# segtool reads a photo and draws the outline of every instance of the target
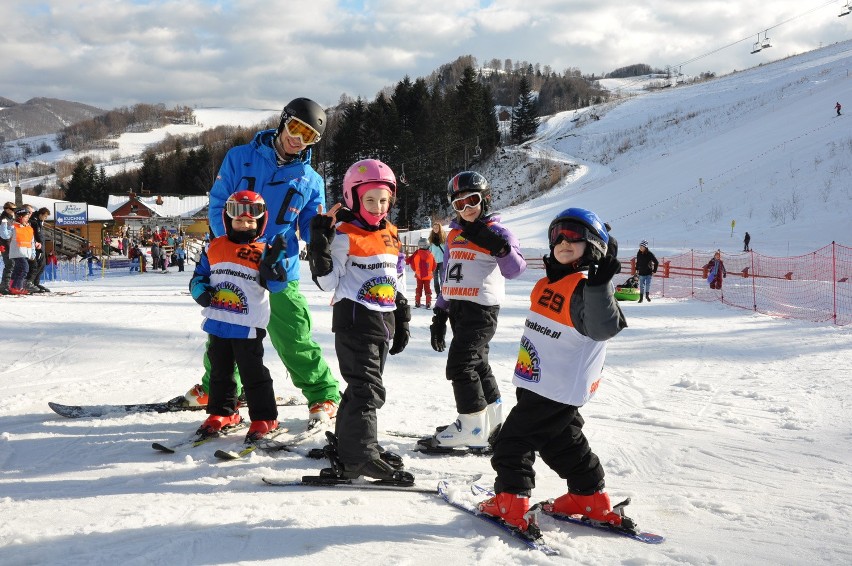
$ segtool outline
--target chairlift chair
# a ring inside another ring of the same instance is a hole
[[[841,6],[841,11],[838,17],[849,15],[851,11],[852,13],[852,0],[848,0],[846,4],[842,8]]]
[[[769,38],[765,31],[764,36],[764,38],[761,43],[761,48],[764,49],[771,47],[770,39]]]
[[[757,39],[757,40],[753,45],[752,49],[751,54],[759,53],[762,49],[762,45],[760,39],[760,35],[758,32]]]

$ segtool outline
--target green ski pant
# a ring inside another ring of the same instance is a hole
[[[322,355],[321,347],[311,337],[312,324],[306,300],[299,290],[299,281],[290,281],[285,289],[277,293],[270,293],[271,316],[267,329],[269,338],[288,372],[294,385],[302,391],[306,398],[309,406],[315,403],[329,400],[339,403],[340,399],[339,383],[332,374]],[[210,363],[205,348],[203,363],[205,370],[201,385],[209,393]],[[242,394],[242,386],[239,374],[235,366],[235,378],[237,382],[237,395]]]

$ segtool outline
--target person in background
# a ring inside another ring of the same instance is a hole
[[[182,272],[184,271],[186,256],[186,251],[184,245],[181,244],[176,251],[176,257],[178,269],[178,272]]]
[[[2,257],[3,266],[2,271],[2,280],[0,280],[0,294],[6,295],[10,294],[9,289],[9,283],[11,279],[12,263],[9,256],[10,244],[10,237],[2,235],[5,233],[11,234],[15,220],[15,203],[9,201],[4,204],[2,214],[0,217],[0,253]]]
[[[607,253],[609,234],[595,212],[579,208],[568,208],[554,218],[548,229],[550,254],[544,258],[546,274],[533,288],[513,381],[516,386],[517,403],[510,412],[497,438],[491,463],[497,475],[493,497],[479,504],[480,511],[524,532],[530,528],[529,501],[535,482],[534,466],[537,451],[545,464],[567,482],[567,493],[544,504],[545,512],[561,515],[579,515],[614,526],[622,526],[623,514],[613,510],[608,494],[604,490],[604,470],[583,432],[584,420],[579,411],[598,391],[606,355],[606,343],[628,325],[613,294],[611,280],[621,268],[617,258]],[[544,335],[537,328],[546,328],[550,331]]]
[[[429,234],[429,250],[433,255],[435,262],[435,269],[433,275],[433,279],[436,299],[441,292],[441,287],[443,283],[442,274],[444,255],[444,250],[446,242],[446,237],[442,225],[438,222],[433,222],[431,230]]]
[[[745,231],[744,242],[744,247],[743,251],[746,252],[750,251],[750,242],[751,238],[749,233]]]
[[[49,281],[54,281],[58,279],[58,259],[54,251],[52,249],[46,256],[45,268],[44,271],[45,279]]]
[[[453,176],[448,185],[448,199],[457,216],[450,226],[444,258],[442,294],[438,296],[430,328],[432,349],[441,353],[445,348],[446,323],[449,319],[453,334],[447,357],[446,378],[451,382],[458,416],[453,424],[436,429],[435,435],[419,440],[417,446],[428,451],[445,451],[460,447],[477,450],[486,449],[502,423],[502,401],[497,381],[488,362],[489,343],[496,332],[498,315],[505,292],[505,280],[519,277],[527,267],[516,237],[500,223],[500,217],[491,212],[491,189],[483,176],[473,171],[466,171]]]
[[[284,107],[277,128],[258,132],[251,142],[231,148],[224,159],[209,194],[208,221],[214,237],[224,234],[222,211],[228,197],[237,191],[251,188],[265,200],[271,217],[262,236],[268,244],[277,238],[280,243],[277,260],[263,269],[270,295],[271,315],[267,329],[270,340],[295,385],[302,391],[308,402],[309,426],[335,419],[340,398],[339,385],[322,356],[322,351],[311,335],[312,323],[306,299],[299,291],[300,267],[298,237],[309,239],[311,219],[318,214],[318,206],[325,206],[325,191],[323,179],[311,166],[312,146],[319,141],[326,128],[327,117],[321,106],[308,98],[295,98]],[[188,405],[206,405],[208,374],[206,370],[201,382],[183,396]],[[210,366],[204,357],[205,369]]]
[[[415,308],[421,308],[421,298],[425,291],[425,308],[431,309],[432,295],[431,284],[435,267],[435,260],[429,249],[429,244],[426,238],[421,238],[418,242],[418,249],[409,256],[406,260],[406,264],[411,267],[416,279],[415,304]]]
[[[835,107],[837,115],[838,116],[842,115],[841,114],[841,105],[838,100],[838,103],[837,101]]]
[[[724,264],[721,259],[721,252],[717,250],[711,260],[704,267],[707,272],[707,280],[711,289],[722,289],[722,281],[726,276],[726,270]]]
[[[94,275],[93,270],[93,264],[97,259],[97,258],[94,252],[94,246],[90,245],[84,250],[83,255],[79,261],[81,262],[85,260],[88,265],[88,276],[91,277]]]
[[[44,251],[45,244],[44,231],[44,222],[50,216],[50,211],[47,207],[42,207],[32,214],[30,220],[30,224],[33,229],[33,233],[35,241],[40,244],[37,250],[35,259],[30,264],[30,269],[27,277],[26,288],[32,293],[38,293],[49,292],[49,289],[41,285],[41,277],[45,268],[46,257]]]
[[[168,273],[169,257],[167,252],[165,246],[160,246],[159,251],[159,264],[161,268],[162,273]]]
[[[0,236],[10,240],[10,247],[9,256],[13,264],[9,289],[10,294],[21,295],[27,295],[31,293],[26,289],[26,276],[29,270],[29,261],[34,259],[36,250],[41,245],[35,241],[32,228],[29,222],[32,211],[31,207],[23,206],[15,209],[15,221],[12,225],[10,230],[4,229]]]
[[[150,249],[152,260],[152,270],[156,271],[160,269],[160,245],[158,244],[159,238],[159,234],[156,232],[154,232],[154,239],[151,244]]]
[[[361,476],[385,480],[399,480],[403,472],[386,460],[388,456],[378,443],[377,411],[385,404],[386,397],[383,376],[387,355],[394,355],[403,351],[409,340],[410,308],[404,295],[397,290],[396,262],[401,246],[396,227],[388,221],[387,216],[396,195],[397,186],[395,174],[387,165],[377,159],[365,159],[350,165],[343,178],[343,196],[346,207],[336,204],[325,214],[320,213],[312,218],[309,251],[309,264],[313,279],[322,290],[335,292],[332,298],[332,329],[341,375],[348,385],[342,397],[335,427],[340,468],[336,475],[350,480]],[[396,455],[395,464],[401,462]]]
[[[640,294],[638,303],[643,303],[643,298],[649,302],[651,302],[649,294],[653,276],[657,271],[658,265],[658,261],[654,254],[648,248],[648,240],[642,240],[639,245],[639,249],[636,258],[636,269],[639,276],[639,284]]]

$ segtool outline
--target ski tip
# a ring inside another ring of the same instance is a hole
[[[221,449],[214,452],[214,457],[223,460],[230,461],[240,459],[241,455],[235,452],[231,451],[221,450]]]
[[[152,443],[152,449],[162,452],[169,453],[175,453],[175,450],[169,447],[157,442]]]

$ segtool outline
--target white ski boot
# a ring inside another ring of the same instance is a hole
[[[487,430],[488,430],[487,439],[489,444],[493,445],[499,433],[503,423],[503,410],[501,397],[486,407]]]
[[[436,434],[434,438],[439,446],[445,448],[452,448],[465,446],[471,448],[488,448],[487,409],[470,414],[459,414],[455,422]]]

